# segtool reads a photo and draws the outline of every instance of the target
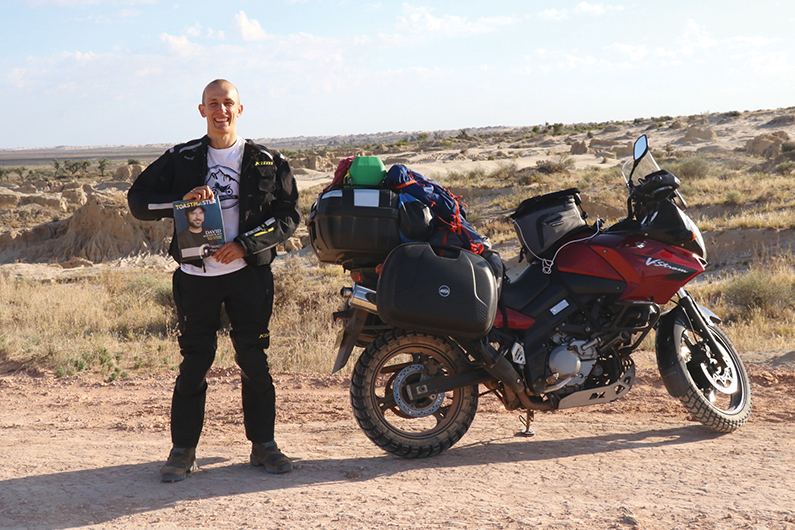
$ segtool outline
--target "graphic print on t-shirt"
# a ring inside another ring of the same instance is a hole
[[[238,206],[239,200],[239,174],[231,168],[221,165],[216,165],[209,168],[207,179],[207,184],[218,198],[222,209],[224,210]]]

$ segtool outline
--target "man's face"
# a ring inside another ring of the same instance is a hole
[[[204,212],[201,208],[197,208],[187,213],[186,218],[187,219],[189,228],[200,229],[203,224],[205,216]]]
[[[207,120],[208,134],[212,136],[214,134],[235,134],[237,118],[241,115],[243,107],[239,102],[239,96],[234,86],[228,83],[211,84],[204,90],[203,101],[199,106],[200,114]]]

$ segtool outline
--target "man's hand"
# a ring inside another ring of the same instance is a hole
[[[205,185],[206,186],[202,186],[194,188],[183,196],[183,200],[193,200],[195,201],[212,200],[214,196],[213,192],[210,187]]]
[[[217,250],[213,256],[215,260],[222,264],[226,264],[230,263],[234,260],[245,256],[245,249],[241,244],[235,241],[231,241],[226,243]]]

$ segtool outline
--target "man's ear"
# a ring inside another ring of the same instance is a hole
[[[198,107],[200,114],[203,118],[205,118],[207,117],[205,112],[203,104],[199,104]]]
[[[244,105],[240,104],[238,106],[238,114],[237,112],[238,118],[241,114],[242,115],[243,110],[243,106]]]

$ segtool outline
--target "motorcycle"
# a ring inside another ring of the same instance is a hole
[[[398,245],[378,267],[356,265],[356,260],[347,262],[354,285],[343,289],[344,308],[333,316],[344,323],[337,340],[338,352],[333,373],[346,366],[354,346],[364,347],[351,375],[350,400],[357,422],[369,439],[389,453],[410,458],[433,456],[451,447],[466,433],[477,411],[480,384],[498,397],[507,410],[525,410],[523,434],[531,435],[534,413],[612,402],[627,394],[637,379],[632,354],[654,329],[656,360],[665,388],[697,420],[716,432],[729,433],[746,424],[752,409],[751,381],[734,344],[720,326],[721,318],[698,304],[684,286],[706,269],[706,248],[698,227],[686,214],[678,177],[658,167],[644,134],[634,144],[633,156],[621,169],[628,192],[626,217],[610,227],[586,224],[579,208],[579,192],[575,188],[526,200],[513,215],[524,251],[534,254],[522,272],[513,280],[486,279],[471,299],[474,305],[484,301],[485,313],[466,302],[441,310],[434,309],[435,299],[443,300],[485,266],[465,250],[431,248],[426,242]],[[446,324],[469,313],[485,314],[487,325],[481,329]],[[382,293],[408,278],[421,283],[420,288],[389,295]],[[463,274],[448,273],[445,264],[450,255],[465,262]],[[403,303],[415,303],[402,317],[392,309]],[[428,263],[441,260],[441,273],[434,275]],[[535,241],[546,229],[554,232],[547,242]]]

